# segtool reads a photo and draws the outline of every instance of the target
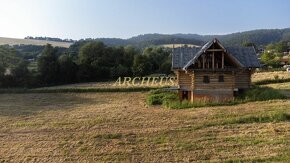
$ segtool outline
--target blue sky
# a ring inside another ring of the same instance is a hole
[[[283,28],[290,27],[290,0],[0,0],[0,37],[7,37],[22,38],[26,36],[44,36],[76,39],[87,38],[112,37],[121,38],[128,38],[136,35],[150,33],[162,33],[166,34],[179,33],[214,34],[224,34],[256,29]]]

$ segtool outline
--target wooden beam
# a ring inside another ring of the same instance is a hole
[[[222,69],[224,69],[224,52],[222,52]]]
[[[216,68],[215,67],[215,65],[214,62],[215,64],[214,60],[215,56],[215,52],[213,50],[212,59],[212,69]]]

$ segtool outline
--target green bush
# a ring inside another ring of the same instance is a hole
[[[165,95],[166,94],[162,93],[160,94],[153,94],[148,96],[147,99],[147,104],[152,105],[161,105],[163,101],[163,99]]]
[[[178,97],[176,93],[172,92],[164,91],[166,90],[156,89],[158,90],[154,90],[150,91],[149,95],[147,97],[147,104],[150,105],[166,105],[166,103],[170,103],[169,102],[178,100]]]

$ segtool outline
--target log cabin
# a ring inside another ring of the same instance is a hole
[[[180,100],[186,99],[192,102],[202,100],[220,102],[232,100],[236,95],[243,92],[251,87],[251,75],[257,67],[261,67],[255,51],[254,47],[224,47],[217,38],[207,42],[203,47],[189,47],[173,48],[172,59],[172,70],[177,77],[177,87],[179,94]]]

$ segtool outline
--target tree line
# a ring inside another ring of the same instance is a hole
[[[56,47],[53,47],[49,44],[46,45],[39,55],[37,55],[34,68],[30,65],[33,64],[25,60],[19,51],[10,46],[0,46],[0,87],[34,87],[72,83],[81,82],[104,81],[116,79],[119,77],[132,76],[145,76],[154,73],[162,73],[169,74],[171,70],[171,61],[170,50],[159,47],[151,47],[141,50],[131,46],[106,46],[103,42],[93,41],[89,41],[87,42],[79,43],[72,46],[68,49],[64,51]]]

